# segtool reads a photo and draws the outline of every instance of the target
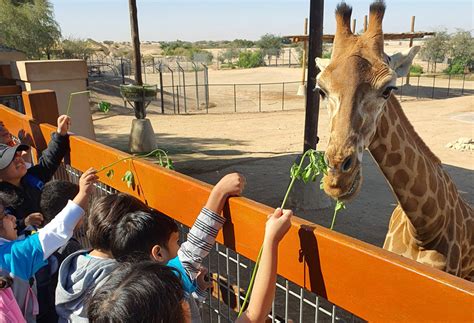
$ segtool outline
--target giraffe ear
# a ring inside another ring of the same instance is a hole
[[[409,72],[410,67],[416,55],[420,50],[420,46],[414,46],[403,52],[399,52],[394,54],[390,57],[390,61],[389,66],[397,73],[398,77],[405,77]]]
[[[330,59],[324,58],[316,57],[316,64],[320,71],[323,72],[326,67],[330,64]]]

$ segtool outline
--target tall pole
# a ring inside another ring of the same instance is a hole
[[[415,16],[412,16],[411,19],[411,27],[410,29],[411,33],[414,33],[415,23]],[[410,73],[408,73],[406,78],[406,82],[405,84],[409,85],[410,77]],[[413,38],[410,38],[409,47],[411,48],[413,45]]]
[[[367,15],[364,16],[363,31],[366,32],[367,30],[368,22]]]
[[[306,67],[307,47],[307,40],[304,40],[303,43],[303,47],[302,66],[302,83],[300,84],[304,85],[305,81]],[[308,33],[308,18],[305,18],[304,29],[304,35],[307,35]]]
[[[135,70],[135,83],[138,85],[143,85],[141,70],[141,62],[140,45],[138,24],[136,0],[129,0],[130,21],[131,29],[131,33],[133,49]],[[143,102],[135,101],[135,112],[138,119],[145,118],[144,104]]]
[[[355,17],[352,21],[352,33],[355,34],[356,34],[356,21]]]
[[[304,142],[304,151],[311,149],[315,149],[319,139],[317,135],[317,129],[319,113],[319,93],[314,93],[315,81],[316,76],[320,71],[316,66],[315,59],[322,56],[323,16],[324,18],[324,0],[310,0],[310,20],[309,41],[308,64],[308,75],[306,93],[305,127]]]

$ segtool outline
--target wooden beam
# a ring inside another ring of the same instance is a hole
[[[423,38],[426,36],[432,36],[436,34],[433,32],[420,32],[410,33],[384,33],[384,40],[398,40]],[[289,39],[293,42],[308,41],[308,36],[302,35],[292,35],[288,36],[283,36],[281,37]],[[323,35],[323,42],[332,43],[334,39],[334,35],[330,34],[325,34],[327,35]]]

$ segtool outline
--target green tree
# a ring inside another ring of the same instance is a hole
[[[463,73],[466,67],[469,69],[474,62],[474,39],[469,31],[459,29],[457,32],[451,35],[451,38],[448,44],[448,52],[451,59],[450,64],[446,71],[451,74],[458,74]]]
[[[237,63],[237,66],[244,68],[253,68],[257,67],[262,66],[264,65],[263,54],[260,50],[258,50],[253,52],[251,51],[244,51],[239,54],[239,59]]]
[[[262,36],[261,36],[260,40],[257,43],[257,45],[261,50],[264,56],[268,56],[270,60],[272,56],[274,56],[279,57],[281,52],[282,44],[282,38],[272,34],[266,34]]]
[[[428,63],[433,63],[432,67],[432,71],[436,72],[436,64],[443,61],[446,57],[448,53],[449,46],[448,45],[450,38],[446,31],[439,31],[432,37],[427,40],[424,44],[420,54],[424,59],[428,61]]]
[[[64,39],[61,44],[61,55],[63,58],[72,59],[74,58],[79,59],[87,59],[94,51],[90,46],[88,41],[83,39],[71,37],[67,39]]]
[[[0,0],[0,42],[7,46],[12,47],[25,52],[29,58],[41,58],[45,55],[49,57],[53,48],[57,46],[61,36],[60,28],[55,20],[52,5],[48,0],[20,1],[16,1]]]

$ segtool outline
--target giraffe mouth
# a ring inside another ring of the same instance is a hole
[[[354,179],[348,191],[345,193],[339,196],[338,199],[342,201],[346,201],[349,200],[357,193],[360,186],[361,180],[362,179],[361,174],[361,170],[359,169],[354,177]]]

